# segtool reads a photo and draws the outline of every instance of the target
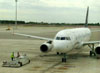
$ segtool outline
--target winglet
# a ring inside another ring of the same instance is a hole
[[[89,5],[87,8],[86,18],[85,23],[85,27],[88,27],[88,21],[89,9]]]

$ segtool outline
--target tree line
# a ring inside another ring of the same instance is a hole
[[[29,22],[21,21],[17,21],[17,24],[22,25],[70,25],[68,26],[73,25],[84,25],[84,23],[53,23],[41,22]],[[11,24],[9,25],[13,24],[11,25],[15,24],[15,21],[13,20],[0,20],[0,24],[2,25],[3,23],[4,25]],[[95,26],[100,26],[100,23],[90,23],[87,25],[95,25],[93,26],[97,25]]]
[[[0,24],[15,24],[15,21],[13,20],[0,20]],[[17,21],[18,24],[25,24],[25,21]]]

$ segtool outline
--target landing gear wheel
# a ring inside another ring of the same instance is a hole
[[[64,53],[61,53],[61,55],[64,55]]]
[[[29,62],[30,64],[30,59]]]
[[[90,53],[90,57],[92,57],[93,52],[91,50]]]
[[[58,55],[61,53],[57,52],[57,56]]]
[[[62,58],[62,62],[66,62],[66,58]]]
[[[96,56],[96,54],[92,51],[90,51],[90,58],[92,55]]]
[[[95,56],[96,56],[95,52],[94,55]]]

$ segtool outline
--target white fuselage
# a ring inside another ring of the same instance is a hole
[[[77,48],[81,48],[83,46],[82,43],[83,42],[89,41],[90,40],[91,32],[89,28],[76,28],[74,29],[66,29],[61,31],[57,33],[53,41],[53,45],[54,49],[56,49],[57,52],[60,52],[65,53],[73,49]]]

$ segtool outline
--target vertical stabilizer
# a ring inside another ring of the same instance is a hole
[[[88,27],[88,21],[89,9],[89,5],[87,8],[86,18],[85,23],[85,27]]]

